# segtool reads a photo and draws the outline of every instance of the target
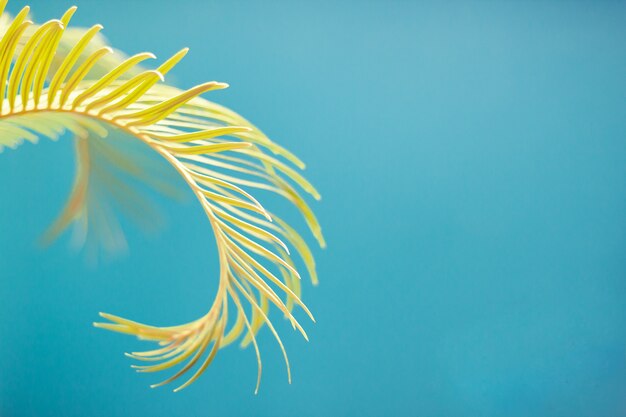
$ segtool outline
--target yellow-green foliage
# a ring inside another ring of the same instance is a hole
[[[167,161],[188,185],[206,214],[215,237],[220,266],[218,291],[206,315],[192,322],[172,327],[154,327],[102,313],[107,323],[94,323],[98,327],[132,335],[158,343],[158,349],[126,355],[151,364],[136,367],[139,372],[154,372],[181,365],[175,374],[156,386],[166,384],[195,369],[177,390],[187,386],[198,378],[212,361],[218,350],[235,341],[254,345],[258,361],[257,390],[261,374],[261,361],[255,335],[266,324],[282,348],[289,375],[289,363],[282,343],[268,316],[269,306],[274,305],[306,339],[306,333],[292,313],[293,306],[298,305],[313,319],[312,315],[300,299],[300,276],[291,258],[289,247],[294,248],[301,258],[313,282],[317,282],[313,257],[303,238],[292,228],[260,204],[246,189],[270,190],[290,201],[303,215],[311,231],[322,247],[324,242],[317,220],[300,193],[299,188],[319,200],[319,193],[297,172],[305,165],[288,151],[271,141],[259,130],[236,113],[200,97],[203,93],[228,87],[223,82],[208,82],[184,91],[164,84],[164,76],[188,53],[185,48],[153,70],[142,70],[137,64],[155,57],[148,52],[125,58],[106,45],[99,35],[100,24],[86,30],[66,29],[76,8],[72,7],[59,19],[37,25],[29,20],[29,8],[25,7],[14,18],[4,13],[0,22],[0,95],[3,99],[0,117],[0,147],[14,148],[25,141],[36,142],[40,137],[57,138],[65,131],[73,133],[77,158],[76,179],[65,208],[46,235],[51,240],[73,223],[85,223],[91,218],[89,200],[95,161],[102,158],[129,174],[138,176],[132,158],[108,153],[106,145],[109,133],[120,131],[143,143]],[[134,198],[121,184],[115,184],[120,200]],[[4,9],[7,0],[0,0],[0,14]],[[143,182],[159,181],[144,175]]]

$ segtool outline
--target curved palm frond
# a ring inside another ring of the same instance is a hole
[[[140,372],[162,371],[180,365],[176,373],[154,387],[169,383],[196,368],[190,378],[175,390],[182,389],[197,379],[213,360],[218,350],[240,338],[243,345],[254,344],[258,362],[257,391],[261,374],[261,361],[255,334],[266,324],[283,352],[290,381],[289,362],[283,345],[269,317],[269,306],[273,304],[306,339],[306,333],[292,312],[296,304],[313,317],[300,298],[300,277],[288,247],[295,248],[315,284],[315,262],[307,243],[292,227],[268,211],[246,189],[266,190],[282,196],[299,210],[320,245],[325,246],[320,227],[312,211],[301,194],[300,189],[319,200],[317,190],[295,170],[305,165],[288,151],[271,141],[259,130],[236,113],[200,97],[203,93],[228,87],[225,83],[208,82],[184,91],[164,84],[164,76],[187,54],[184,48],[154,70],[136,70],[136,65],[153,55],[140,54],[127,58],[100,76],[92,78],[91,71],[113,52],[108,46],[90,49],[90,45],[102,27],[97,25],[83,32],[68,51],[59,51],[59,45],[76,8],[71,8],[58,20],[51,20],[37,27],[27,18],[29,11],[27,6],[11,20],[0,41],[0,95],[3,99],[0,114],[0,147],[15,147],[26,141],[36,142],[39,137],[58,138],[63,131],[70,131],[77,139],[78,173],[68,204],[50,234],[56,235],[73,221],[85,221],[89,172],[94,166],[94,155],[103,155],[109,130],[119,130],[142,142],[167,161],[188,185],[205,212],[215,236],[220,264],[219,286],[214,300],[204,316],[192,322],[172,327],[150,326],[101,312],[107,323],[94,323],[98,327],[129,334],[158,343],[158,349],[126,355],[149,364],[134,367]],[[114,155],[109,160],[132,173],[133,162],[124,162],[124,155]],[[122,199],[132,194],[118,181],[110,188],[124,193]],[[229,314],[229,306],[235,308],[234,321]],[[7,1],[0,0],[0,14]]]

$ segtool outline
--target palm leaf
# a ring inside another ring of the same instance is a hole
[[[132,175],[139,175],[124,155],[107,156],[108,132],[121,132],[144,144],[170,164],[187,184],[205,212],[215,237],[220,265],[219,284],[216,296],[204,316],[189,323],[168,327],[151,326],[101,312],[106,322],[94,326],[132,335],[158,343],[157,349],[126,355],[149,364],[135,367],[139,372],[154,372],[181,366],[175,374],[156,386],[174,381],[198,367],[177,390],[194,382],[213,360],[218,350],[241,338],[243,345],[254,344],[258,362],[257,391],[261,373],[261,361],[255,335],[263,325],[267,325],[283,351],[290,380],[289,362],[282,342],[269,317],[270,304],[281,311],[295,329],[308,337],[291,310],[296,304],[314,319],[300,298],[300,276],[288,248],[295,248],[313,281],[317,282],[313,257],[306,242],[294,229],[267,210],[248,190],[255,189],[273,192],[291,202],[302,214],[309,228],[321,246],[325,246],[319,224],[302,195],[302,191],[319,200],[319,193],[297,171],[305,165],[290,152],[270,140],[257,128],[234,112],[202,98],[201,94],[228,87],[223,82],[208,82],[184,91],[163,83],[164,77],[188,51],[183,49],[154,70],[137,70],[136,64],[152,55],[144,54],[103,64],[103,59],[113,52],[108,46],[91,47],[102,26],[97,25],[74,36],[70,47],[64,37],[75,8],[68,10],[61,19],[35,26],[28,18],[29,9],[25,8],[13,18],[6,19],[0,44],[0,95],[3,99],[0,115],[0,147],[14,148],[26,141],[36,142],[40,137],[56,139],[66,130],[76,137],[77,177],[66,207],[48,235],[56,236],[72,222],[85,222],[88,216],[90,178],[98,157]],[[107,176],[110,187],[121,201],[133,199],[135,194],[118,179]],[[234,320],[228,317],[229,306],[236,308]],[[7,0],[0,0],[1,13]]]

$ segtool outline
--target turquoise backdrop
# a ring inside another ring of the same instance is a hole
[[[208,222],[188,194],[183,202],[159,201],[168,222],[159,234],[148,236],[132,225],[128,226],[129,254],[92,265],[68,248],[69,236],[44,251],[35,242],[58,211],[72,182],[73,162],[70,137],[0,153],[0,417],[91,416],[385,416],[626,417],[626,2],[564,2],[262,1],[159,1],[29,0],[37,21],[58,17],[75,2],[79,7],[72,24],[86,26],[101,22],[112,45],[130,54],[151,50],[162,60],[187,45],[192,51],[171,74],[182,88],[209,80],[227,81],[232,87],[206,96],[241,113],[308,163],[306,175],[320,189],[324,200],[314,204],[328,241],[327,251],[316,250],[321,283],[316,289],[306,282],[303,296],[317,318],[317,325],[304,321],[312,341],[306,343],[276,316],[293,366],[293,383],[289,386],[278,347],[266,328],[260,335],[264,369],[260,393],[255,396],[256,362],[253,349],[226,348],[200,381],[180,393],[147,387],[164,375],[137,375],[122,353],[147,346],[131,338],[91,327],[100,310],[149,323],[171,325],[198,318],[212,299],[218,266]],[[27,0],[11,0],[9,10],[14,14]]]

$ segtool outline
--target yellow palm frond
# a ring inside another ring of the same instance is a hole
[[[150,326],[109,314],[100,313],[108,321],[94,326],[127,334],[158,343],[157,349],[126,355],[148,364],[134,367],[140,372],[154,372],[181,366],[175,374],[155,386],[163,385],[195,370],[177,390],[187,386],[199,377],[213,360],[218,350],[237,340],[255,346],[258,362],[257,391],[261,373],[261,361],[255,333],[266,324],[283,352],[290,381],[289,362],[282,342],[269,317],[270,304],[281,311],[293,327],[308,337],[291,310],[297,305],[313,320],[312,315],[300,298],[300,278],[289,248],[295,248],[313,281],[317,282],[314,259],[306,242],[293,228],[265,208],[248,190],[255,189],[273,192],[293,204],[302,214],[310,230],[321,246],[325,246],[319,223],[302,195],[302,191],[319,200],[319,192],[297,171],[305,165],[290,152],[270,140],[257,128],[234,112],[200,97],[204,93],[228,87],[223,83],[211,81],[183,91],[163,83],[164,77],[188,52],[185,48],[153,70],[136,69],[139,63],[153,55],[142,54],[103,63],[114,51],[107,46],[92,47],[102,27],[97,25],[73,34],[71,44],[64,35],[75,8],[68,10],[61,18],[36,26],[29,19],[27,6],[13,18],[2,20],[0,46],[0,147],[16,147],[25,141],[35,142],[41,137],[56,139],[66,130],[76,137],[77,171],[76,181],[65,209],[48,234],[56,236],[71,223],[84,221],[88,200],[89,177],[99,157],[134,176],[133,163],[125,160],[125,155],[107,155],[108,132],[121,132],[146,145],[168,162],[187,184],[205,212],[215,237],[220,266],[218,290],[206,314],[195,321],[171,327]],[[121,201],[134,195],[118,181],[112,178],[111,190],[118,190]],[[0,0],[0,14],[4,9],[7,0]],[[229,317],[229,307],[236,312]]]

